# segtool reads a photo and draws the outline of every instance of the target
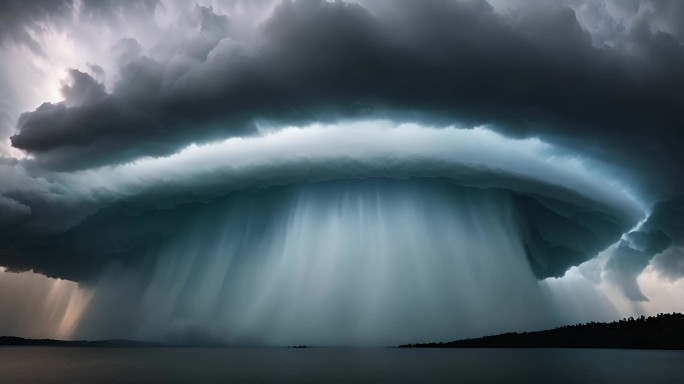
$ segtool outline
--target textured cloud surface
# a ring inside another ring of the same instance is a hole
[[[52,197],[47,190],[40,190],[34,216],[6,227],[6,238],[0,258],[12,270],[32,269],[53,276],[81,280],[102,269],[113,259],[123,261],[139,259],[154,242],[175,236],[174,228],[201,207],[235,191],[274,188],[280,185],[323,182],[327,180],[380,178],[442,180],[446,183],[485,189],[503,189],[515,194],[521,229],[527,239],[528,255],[538,277],[559,276],[568,268],[592,257],[637,223],[643,214],[639,205],[618,183],[608,183],[583,164],[563,156],[554,148],[537,140],[510,140],[483,129],[461,130],[454,128],[437,129],[412,125],[394,126],[390,123],[377,121],[355,124],[286,129],[259,138],[233,139],[211,145],[189,148],[173,157],[141,160],[135,163],[110,168],[70,173],[44,173],[47,189],[60,189],[59,198],[76,205],[68,212],[48,201]],[[25,206],[18,201],[8,200],[8,212]],[[17,173],[18,165],[5,171]],[[27,192],[11,191],[19,195]]]
[[[679,157],[677,129],[681,123],[684,53],[676,17],[661,20],[662,14],[682,14],[677,2],[644,2],[631,10],[620,2],[602,4],[598,2],[535,5],[498,9],[482,1],[372,2],[365,4],[298,0],[266,7],[265,15],[250,24],[243,22],[245,3],[223,9],[197,6],[150,26],[149,36],[126,36],[121,27],[121,39],[110,35],[111,61],[99,68],[106,68],[106,87],[96,78],[99,73],[82,63],[81,71],[71,70],[63,87],[64,102],[45,104],[19,118],[12,144],[33,154],[45,167],[82,168],[133,159],[142,155],[167,155],[191,142],[204,142],[226,136],[255,134],[258,121],[301,124],[358,117],[426,120],[447,125],[455,121],[470,125],[491,124],[507,134],[540,136],[565,143],[584,152],[647,170],[673,171]],[[157,11],[171,13],[179,5],[159,4]],[[66,33],[78,33],[85,26],[67,26]],[[659,181],[664,184],[679,184],[678,180]],[[112,15],[126,11],[115,8]]]
[[[615,0],[503,1],[499,0],[357,1],[288,0],[278,1],[7,1],[0,4],[0,266],[15,272],[30,271],[83,284],[96,292],[90,305],[105,314],[108,301],[167,289],[160,271],[186,282],[177,302],[199,293],[230,297],[226,289],[199,284],[212,262],[226,270],[222,280],[268,277],[285,291],[315,287],[316,278],[298,263],[311,263],[321,251],[319,238],[356,255],[386,255],[423,245],[427,264],[436,267],[449,248],[470,255],[464,243],[492,229],[502,246],[471,268],[492,268],[487,257],[508,252],[523,265],[505,281],[529,287],[528,294],[541,296],[524,278],[565,278],[565,282],[544,283],[559,290],[579,274],[597,286],[608,283],[629,300],[647,305],[655,283],[676,285],[684,275],[684,150],[684,71],[684,2],[672,0]],[[238,266],[252,253],[271,263],[301,254],[289,272],[303,275],[301,287],[290,286],[266,266],[233,270],[220,257],[220,248]],[[206,317],[165,324],[183,334],[197,326],[208,332]],[[174,305],[155,296],[130,305],[165,304],[159,312],[174,318]],[[141,317],[120,320],[153,329],[165,321]],[[266,313],[240,301],[236,306],[257,316]],[[193,259],[198,266],[185,276],[180,266]],[[372,307],[342,294],[352,308]],[[439,223],[424,224],[426,211],[440,217]],[[94,308],[86,325],[97,336]],[[398,221],[406,221],[421,228],[406,232]],[[409,267],[386,268],[406,278]],[[397,314],[416,309],[397,302]],[[125,336],[142,328],[130,327],[113,336]],[[234,313],[227,310],[217,317],[227,321]],[[344,275],[330,279],[332,291]],[[389,278],[383,289],[399,289]],[[222,303],[208,301],[198,312]],[[346,264],[331,251],[331,262]],[[458,212],[458,217],[441,216],[442,212]],[[368,228],[365,234],[346,226]]]

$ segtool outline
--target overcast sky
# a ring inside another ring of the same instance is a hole
[[[684,47],[684,2],[675,0],[608,0],[318,1],[170,1],[10,0],[0,2],[0,221],[0,265],[12,271],[31,271],[94,286],[114,269],[139,270],[141,258],[153,264],[164,256],[143,256],[186,229],[180,225],[209,205],[244,189],[317,183],[340,179],[437,179],[461,186],[508,191],[513,202],[530,266],[538,279],[557,278],[583,263],[585,276],[596,275],[634,303],[650,300],[638,282],[645,270],[660,284],[677,284],[684,275]]]

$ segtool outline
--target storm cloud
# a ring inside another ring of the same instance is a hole
[[[627,233],[607,263],[608,278],[618,283],[627,296],[636,300],[644,300],[648,299],[639,291],[636,278],[650,263],[661,275],[670,280],[676,280],[683,276],[682,271],[682,246],[684,246],[684,200],[677,198],[657,203],[648,219],[635,230]]]
[[[580,0],[507,2],[498,0],[356,1],[305,0],[200,2],[85,1],[7,1],[0,4],[0,50],[7,59],[0,63],[0,101],[0,266],[11,272],[32,272],[79,283],[95,291],[90,317],[116,296],[145,307],[141,292],[162,292],[169,279],[188,280],[177,296],[179,302],[199,293],[231,296],[228,282],[269,275],[274,283],[296,289],[319,280],[307,267],[329,242],[333,260],[350,268],[336,250],[362,255],[424,254],[426,265],[436,267],[450,251],[474,256],[479,246],[487,257],[458,267],[479,269],[481,281],[518,282],[530,296],[541,298],[537,280],[570,279],[575,267],[596,268],[592,282],[613,284],[629,301],[649,301],[637,279],[648,269],[668,283],[684,277],[684,178],[682,173],[684,134],[684,4],[673,0]],[[250,255],[261,261],[295,260],[286,270],[303,275],[300,287],[291,287],[268,266],[251,266]],[[195,317],[168,326],[176,333],[223,334]],[[199,284],[211,262],[226,269],[222,287]],[[497,253],[520,263],[508,279],[493,268]],[[175,304],[159,299],[164,313],[173,319]],[[501,237],[496,249],[484,240],[489,230]],[[412,269],[401,263],[387,269],[405,275]],[[439,229],[428,222],[426,212],[438,217]],[[383,294],[387,294],[395,282],[387,277]],[[335,290],[343,277],[329,275]],[[121,331],[125,337],[137,329],[134,325]],[[494,302],[503,297],[484,289]],[[459,289],[476,287],[466,280]],[[481,241],[470,248],[468,237]],[[411,231],[400,222],[416,223]]]
[[[112,263],[141,259],[150,246],[173,236],[180,226],[200,208],[219,200],[229,200],[236,191],[255,191],[302,183],[323,183],[330,180],[392,179],[439,180],[444,183],[484,189],[506,190],[514,193],[521,227],[525,234],[529,260],[538,277],[561,276],[567,268],[589,259],[634,225],[643,215],[641,205],[618,184],[606,184],[586,166],[558,156],[552,147],[535,140],[510,140],[484,129],[462,130],[451,128],[434,129],[415,125],[395,126],[391,123],[378,121],[337,126],[321,126],[286,129],[260,138],[234,139],[202,147],[194,147],[168,158],[144,159],[135,163],[103,169],[70,173],[44,173],[44,185],[22,178],[16,184],[37,189],[34,202],[25,200],[28,190],[11,190],[7,192],[37,210],[33,216],[6,228],[0,259],[12,270],[30,270],[80,281],[91,280]],[[6,169],[8,175],[16,174],[23,168],[17,164]],[[52,199],[60,199],[61,204],[53,206]],[[493,152],[480,152],[484,145]]]
[[[188,37],[159,42],[146,48],[131,38],[114,44],[120,51],[114,81],[106,92],[90,99],[86,94],[99,83],[86,73],[71,71],[69,85],[63,86],[64,102],[46,104],[20,117],[12,145],[33,154],[42,166],[63,169],[84,168],[131,160],[142,155],[168,155],[193,142],[207,142],[221,137],[257,134],[259,123],[306,124],[357,118],[391,118],[406,121],[428,121],[437,126],[457,121],[465,125],[491,125],[495,130],[520,137],[534,136],[566,145],[606,161],[616,161],[645,175],[639,187],[656,195],[652,183],[667,188],[681,188],[679,179],[663,180],[681,162],[678,131],[681,123],[684,53],[676,22],[659,29],[649,15],[663,8],[662,1],[649,13],[649,3],[641,4],[628,19],[612,15],[608,6],[597,7],[600,17],[612,18],[614,33],[602,36],[581,24],[572,3],[540,4],[500,11],[483,1],[432,1],[417,3],[372,2],[368,4],[314,1],[277,3],[271,14],[245,34],[232,29],[233,20],[216,9],[196,6]]]

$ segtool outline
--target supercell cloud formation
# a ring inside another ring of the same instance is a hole
[[[569,319],[558,306],[592,312],[591,290],[613,291],[605,300],[632,312],[679,309],[660,304],[656,287],[667,287],[668,298],[684,298],[684,178],[680,167],[684,162],[684,3],[675,0],[443,1],[125,1],[63,1],[3,1],[0,8],[0,266],[12,272],[35,273],[81,284],[66,288],[49,326],[7,321],[0,333],[133,337],[189,342],[352,344],[428,340],[554,324]],[[11,278],[0,272],[0,284],[15,287],[48,285],[38,277]],[[509,305],[513,308],[510,322],[478,321]],[[2,295],[0,304],[17,311],[17,303]],[[45,304],[36,298],[34,314],[45,313]],[[119,303],[127,303],[131,311],[120,314]],[[586,320],[615,315],[609,310]],[[415,316],[421,311],[437,323]]]

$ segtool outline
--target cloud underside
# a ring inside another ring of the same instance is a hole
[[[511,206],[508,218],[515,223],[510,237],[520,239],[532,270],[538,278],[562,276],[568,268],[584,262],[619,239],[621,234],[633,227],[643,214],[638,204],[618,184],[606,183],[605,178],[561,154],[557,149],[535,140],[512,140],[483,129],[433,128],[376,121],[356,124],[291,128],[251,139],[233,139],[211,145],[191,147],[172,157],[142,160],[122,166],[70,173],[44,173],[43,184],[21,178],[24,162],[4,167],[7,177],[15,177],[18,184],[26,183],[24,189],[4,192],[18,200],[5,203],[6,211],[16,212],[14,222],[0,237],[0,264],[14,271],[29,270],[82,282],[96,281],[103,271],[113,268],[143,268],[161,254],[154,251],[170,240],[193,230],[192,223],[213,206],[218,212],[243,200],[255,208],[256,221],[268,222],[270,212],[297,211],[297,195],[317,185],[382,185],[383,191],[416,189],[420,191],[438,188],[500,194],[500,200]],[[283,223],[271,232],[287,233],[288,223]],[[360,201],[376,199],[365,195],[357,197]],[[330,189],[318,191],[322,200]],[[21,207],[34,207],[29,213]],[[234,232],[242,228],[225,228]]]
[[[153,265],[158,254],[154,252],[172,239],[182,236],[193,229],[192,225],[202,213],[213,210],[225,211],[228,216],[232,214],[225,206],[235,207],[244,204],[259,208],[252,212],[253,220],[267,222],[275,216],[274,212],[286,210],[295,205],[298,194],[318,184],[351,185],[381,185],[386,189],[413,187],[432,188],[436,185],[455,191],[473,191],[472,187],[456,186],[448,179],[423,179],[395,180],[390,179],[333,181],[237,191],[208,202],[186,202],[171,208],[142,207],[132,203],[118,203],[101,210],[66,232],[41,239],[36,244],[0,250],[0,263],[11,271],[31,270],[53,277],[58,277],[86,283],[93,283],[107,270],[144,269],[145,265]],[[552,199],[507,191],[501,195],[513,206],[512,217],[524,246],[531,268],[538,278],[561,277],[569,267],[579,265],[607,247],[633,224],[599,211]],[[228,232],[243,231],[255,224],[250,221],[239,228],[224,228]],[[272,234],[265,233],[262,241],[267,242]],[[317,238],[317,233],[311,233],[312,238]],[[467,257],[478,257],[474,254]]]

